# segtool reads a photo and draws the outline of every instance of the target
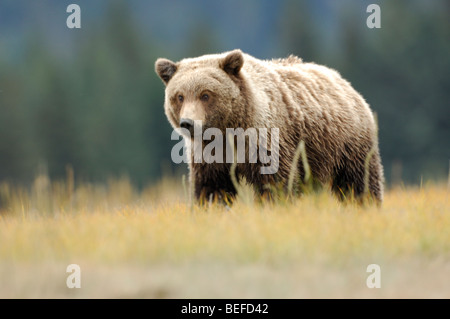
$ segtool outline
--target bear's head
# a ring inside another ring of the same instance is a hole
[[[240,124],[235,122],[245,98],[242,93],[244,85],[241,75],[241,69],[244,63],[243,53],[239,50],[235,50],[226,53],[185,59],[175,63],[167,59],[159,58],[155,63],[155,70],[166,86],[164,107],[166,115],[174,128],[182,127],[188,129],[193,137],[194,121],[201,121],[202,129],[214,127],[223,131],[228,127],[235,127]]]

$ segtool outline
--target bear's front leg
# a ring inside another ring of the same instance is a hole
[[[194,186],[194,192],[196,200],[201,203],[212,201],[222,201],[226,202],[232,200],[236,194],[236,190],[231,180],[229,170],[224,167],[219,167],[220,169],[214,169],[210,168],[205,165],[200,165],[191,167],[191,178],[195,179],[192,182]]]

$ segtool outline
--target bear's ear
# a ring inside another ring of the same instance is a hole
[[[237,75],[242,67],[244,62],[244,59],[243,54],[241,50],[237,49],[238,50],[234,50],[227,54],[227,55],[220,63],[220,67],[226,72],[231,75]]]
[[[173,62],[167,59],[161,58],[159,58],[155,63],[155,71],[166,85],[173,76],[177,70],[177,65]]]

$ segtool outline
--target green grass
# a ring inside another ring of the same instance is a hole
[[[311,194],[298,198],[263,204],[251,202],[249,194],[230,208],[219,204],[191,207],[181,181],[167,179],[138,193],[127,179],[112,180],[105,185],[74,184],[72,178],[67,182],[50,182],[46,176],[39,176],[30,190],[15,188],[7,184],[0,184],[0,273],[0,297],[111,297],[248,298],[349,297],[450,297],[450,217],[449,190],[446,185],[428,183],[421,187],[400,187],[387,191],[383,205],[379,207],[367,205],[343,204],[326,191]],[[369,290],[366,285],[366,266],[373,263],[380,264],[382,273],[382,288]],[[66,284],[66,266],[73,263],[81,265],[82,289],[67,289]]]

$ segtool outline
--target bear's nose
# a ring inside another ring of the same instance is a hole
[[[189,130],[189,131],[192,137],[193,133],[194,125],[194,121],[190,119],[186,118],[181,118],[180,121],[180,127]]]

